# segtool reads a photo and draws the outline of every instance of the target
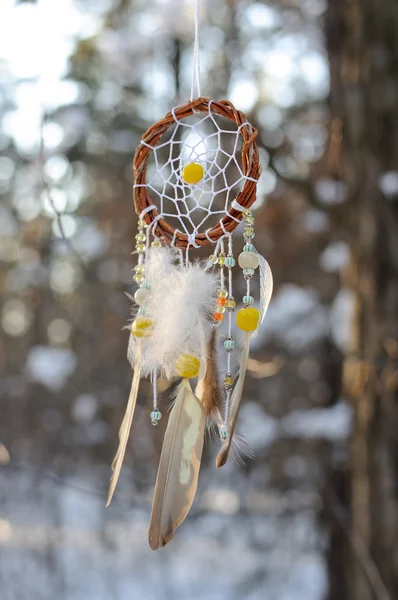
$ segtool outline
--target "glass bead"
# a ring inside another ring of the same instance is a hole
[[[245,305],[250,305],[254,303],[254,299],[253,297],[249,295],[245,295],[242,300]]]
[[[254,274],[255,270],[252,268],[244,268],[243,271],[243,275],[246,277],[250,277]]]
[[[234,340],[230,339],[228,339],[224,341],[224,347],[227,351],[231,351],[234,349],[235,345],[235,344]]]
[[[135,238],[137,242],[145,242],[146,240],[146,235],[142,233],[140,233],[136,235]]]
[[[249,226],[244,228],[244,237],[248,237],[253,238],[255,235],[254,229],[253,228]]]
[[[176,371],[178,376],[189,379],[197,377],[199,372],[200,364],[200,360],[196,356],[185,354],[179,356],[176,362]]]
[[[146,282],[144,282],[146,281],[142,282],[140,286],[141,288],[149,290],[150,289],[150,285]]]
[[[161,412],[159,410],[155,410],[150,413],[150,417],[152,425],[156,426],[161,418],[162,416]]]
[[[243,251],[239,256],[238,259],[238,263],[241,268],[250,268],[255,269],[258,267],[259,263],[259,259],[257,254],[253,252],[247,252]]]
[[[141,283],[144,281],[144,277],[141,273],[137,273],[133,276],[133,280],[138,283],[140,284]]]
[[[236,315],[236,321],[238,328],[242,330],[248,332],[257,330],[259,319],[259,312],[257,308],[251,307],[247,307],[239,310]]]
[[[244,245],[243,251],[246,252],[254,252],[255,250],[255,246],[249,243],[248,243]]]
[[[145,244],[141,243],[137,243],[136,246],[136,250],[139,252],[144,252],[146,247]]]
[[[210,255],[209,257],[209,261],[213,264],[217,264],[218,260],[218,257],[214,255]]]
[[[204,175],[204,169],[202,165],[198,163],[189,163],[183,168],[182,175],[183,180],[189,185],[194,185],[198,183],[203,179]]]
[[[224,314],[226,309],[225,306],[217,306],[217,307],[215,312],[217,313]]]
[[[216,312],[213,314],[213,318],[215,322],[220,321],[224,318],[224,314]]]
[[[142,287],[141,287],[135,292],[134,296],[135,302],[139,305],[141,305],[145,303],[147,299],[149,294],[149,290]]]
[[[143,228],[147,226],[145,220],[142,220],[142,219],[138,221],[138,226],[141,228]]]
[[[226,257],[224,255],[220,255],[218,259],[218,263],[219,265],[224,266],[225,264]]]
[[[145,269],[145,266],[143,265],[136,265],[134,268],[135,272],[138,273],[144,273]]]
[[[225,260],[225,266],[229,268],[230,268],[234,267],[236,263],[235,259],[231,256],[227,256]]]
[[[227,439],[228,435],[227,428],[224,426],[220,426],[219,429],[220,438],[223,440]]]
[[[228,298],[226,302],[226,307],[229,311],[233,311],[234,310],[236,306],[236,302],[235,302],[234,298]]]
[[[229,374],[228,373],[224,379],[224,386],[226,390],[228,390],[232,389],[234,382],[234,381],[233,377]]]
[[[220,297],[227,298],[228,296],[228,292],[225,290],[219,290],[218,292],[218,296]]]
[[[248,217],[252,215],[252,213],[250,209],[244,209],[242,212],[242,214],[246,217]]]
[[[218,297],[217,300],[217,306],[225,306],[227,301],[227,299],[223,297]]]
[[[132,324],[132,334],[137,338],[143,338],[150,337],[153,332],[153,320],[146,317],[137,317]]]
[[[249,226],[253,225],[254,223],[254,218],[251,216],[247,216],[245,219],[245,224]]]
[[[162,246],[162,245],[161,241],[157,238],[151,243],[151,247],[154,248],[161,248]]]

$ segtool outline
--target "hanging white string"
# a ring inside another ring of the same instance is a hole
[[[225,282],[224,265],[222,264],[220,268],[220,287],[223,291],[225,287]],[[220,251],[221,255],[225,257],[224,237],[221,238]]]
[[[191,101],[194,99],[195,87],[196,84],[196,96],[200,97],[201,94],[200,89],[200,70],[199,47],[199,33],[200,11],[200,0],[195,0],[195,37],[194,46],[193,67],[191,89]]]
[[[155,366],[152,373],[153,398],[153,411],[157,411],[158,410],[157,391],[157,371]]]
[[[229,420],[231,394],[231,390],[227,390],[225,406],[224,425],[227,428]],[[228,298],[233,299],[233,291],[232,270],[230,267],[228,270]],[[232,311],[228,309],[228,328],[227,339],[230,340],[232,339]],[[233,242],[232,235],[230,232],[228,235],[228,255],[233,257]],[[231,364],[232,352],[228,350],[227,357],[227,372],[230,376],[231,372]]]

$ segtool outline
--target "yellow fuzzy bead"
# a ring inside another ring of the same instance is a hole
[[[236,321],[238,328],[244,331],[248,332],[256,330],[258,326],[259,318],[259,312],[257,308],[251,307],[247,307],[239,310],[236,315]]]
[[[185,378],[194,378],[198,376],[200,364],[200,360],[195,356],[186,354],[181,354],[176,362],[176,371],[179,376]]]
[[[132,334],[137,338],[143,338],[150,337],[153,332],[153,320],[146,317],[137,317],[132,324]]]
[[[198,163],[188,163],[183,169],[182,176],[185,182],[190,185],[197,184],[203,179],[204,175],[204,169],[202,165]]]

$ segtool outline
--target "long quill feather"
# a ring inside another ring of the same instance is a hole
[[[240,375],[231,397],[231,406],[228,424],[228,438],[224,441],[216,460],[217,469],[222,467],[227,461],[231,448],[237,418],[240,407],[243,390],[245,376],[247,367],[250,339],[251,334],[247,333],[245,336],[244,346],[242,351],[240,363]],[[254,336],[256,335],[265,317],[271,299],[273,288],[273,278],[271,269],[265,258],[257,252],[259,260],[260,282],[260,312],[258,326]]]
[[[259,261],[260,283],[260,315],[259,319],[258,328],[260,327],[263,321],[267,311],[271,298],[273,290],[273,277],[271,269],[267,261],[261,254],[257,253]]]
[[[186,517],[191,507],[196,492],[204,441],[205,414],[200,402],[192,392],[189,380],[184,379],[180,385],[174,405],[169,418],[162,449],[155,488],[149,532],[149,545],[152,550],[156,550],[164,546],[173,538],[174,532]]]
[[[228,425],[228,437],[223,443],[216,460],[216,464],[217,468],[224,466],[228,458],[231,446],[237,419],[240,407],[248,361],[250,340],[250,333],[246,333],[245,336],[240,361],[239,378],[236,384],[231,397],[231,404]]]
[[[136,343],[135,353],[134,372],[128,401],[126,410],[119,432],[119,446],[112,464],[113,473],[110,481],[110,485],[108,495],[107,506],[109,506],[113,496],[119,477],[132,424],[138,392],[141,374],[142,356],[141,340]]]

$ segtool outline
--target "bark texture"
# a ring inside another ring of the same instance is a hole
[[[398,4],[389,0],[333,0],[329,5],[327,20],[328,47],[331,67],[331,105],[333,117],[341,122],[340,158],[333,176],[343,179],[347,185],[348,194],[344,219],[351,241],[352,263],[345,276],[345,284],[352,292],[355,306],[350,345],[344,368],[344,387],[354,406],[355,424],[351,447],[351,465],[349,502],[352,520],[352,539],[362,545],[362,554],[369,556],[368,564],[353,550],[345,566],[349,600],[367,600],[395,598],[398,591],[398,507],[397,496],[398,472],[398,210]]]

